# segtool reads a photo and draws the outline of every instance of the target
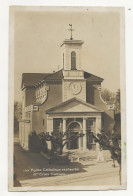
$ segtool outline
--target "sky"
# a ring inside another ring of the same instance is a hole
[[[73,24],[74,31],[73,34],[73,38],[76,39],[83,40],[82,53],[81,59],[82,65],[82,69],[88,72],[103,78],[102,88],[107,88],[114,92],[120,87],[120,15],[118,10],[116,9],[111,10],[108,8],[105,9],[101,8],[96,9],[84,7],[80,8],[67,8],[53,9],[40,8],[29,9],[24,7],[14,12],[14,73],[15,81],[14,79],[15,100],[21,101],[21,85],[22,73],[43,73],[52,72],[58,69],[58,67],[61,63],[61,50],[60,46],[64,39],[70,39],[69,24]]]

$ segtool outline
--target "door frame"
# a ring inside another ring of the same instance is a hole
[[[78,121],[74,120],[70,122],[69,122],[67,126],[67,131],[70,131],[74,133],[80,133],[82,130],[82,124]],[[80,129],[78,130],[73,130],[69,128],[71,124],[74,124],[72,123],[77,123],[80,127]],[[67,149],[70,150],[74,150],[79,149],[79,146],[80,138],[77,138],[78,142],[77,140],[77,148],[75,149],[71,149],[70,147],[70,143],[71,141],[68,142]]]

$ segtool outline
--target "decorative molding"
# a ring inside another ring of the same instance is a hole
[[[101,91],[101,87],[98,87],[98,91]]]
[[[115,109],[115,105],[114,104],[110,104],[108,105],[107,105],[109,110],[114,110]]]
[[[43,104],[46,100],[48,96],[49,85],[48,87],[45,83],[44,85],[40,85],[42,86],[36,89],[36,102],[40,104]]]
[[[30,105],[25,107],[25,112],[27,112],[38,111],[39,107],[38,109],[38,106],[34,105]]]
[[[48,117],[47,120],[53,120],[53,117]]]
[[[106,106],[107,104],[107,102],[103,100],[101,93],[101,91],[98,92],[101,100]]]
[[[82,123],[76,120],[72,121],[74,120],[70,121],[67,125],[67,130],[69,130],[69,126],[73,123],[75,122],[80,125],[80,128],[83,129]]]
[[[100,98],[103,103],[104,103],[108,110],[114,110],[115,109],[115,105],[112,103],[113,104],[109,104],[105,101],[103,99],[101,95],[101,91],[99,91]]]
[[[32,122],[28,119],[19,119],[19,123],[26,122],[24,123],[29,123]]]
[[[78,80],[84,79],[84,72],[81,70],[65,70],[63,71],[64,79],[77,79],[75,80],[80,79]]]
[[[83,117],[83,120],[88,120],[89,117]]]
[[[66,121],[68,118],[61,118]]]

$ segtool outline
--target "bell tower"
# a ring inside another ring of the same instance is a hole
[[[86,101],[86,81],[84,78],[84,72],[82,69],[81,58],[81,54],[82,44],[85,43],[81,40],[77,40],[73,39],[72,33],[74,29],[72,28],[72,24],[69,24],[70,28],[71,35],[70,39],[68,39],[64,40],[61,46],[61,67],[63,70],[63,74],[64,78],[63,83],[63,101],[65,101],[71,98],[76,97],[85,101]]]
[[[69,30],[71,31],[71,35],[70,39],[68,39],[64,40],[61,46],[62,51],[61,54],[61,63],[63,70],[82,70],[81,65],[81,50],[83,42],[82,40],[74,40],[72,36],[72,31],[73,33],[74,29],[72,29],[72,24],[69,24],[71,28]]]
[[[81,50],[83,42],[84,41],[78,40],[64,40],[62,45],[61,46],[62,50],[61,55],[62,62],[61,63],[63,69],[66,70],[79,70],[83,69],[81,67]]]

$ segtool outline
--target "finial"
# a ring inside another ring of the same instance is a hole
[[[67,30],[70,30],[71,31],[71,35],[70,40],[73,40],[72,34],[72,30],[73,31],[75,30],[73,29],[72,28],[72,24],[69,24],[69,25],[71,28]]]

